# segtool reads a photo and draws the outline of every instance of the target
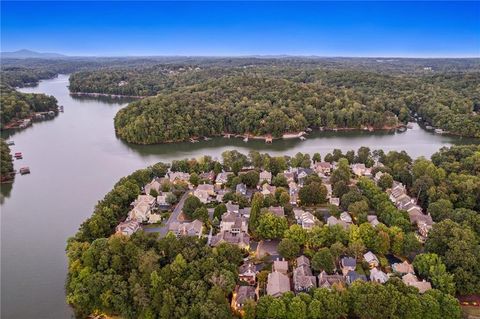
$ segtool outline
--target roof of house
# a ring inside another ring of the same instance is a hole
[[[336,218],[335,216],[329,216],[327,220],[327,225],[330,226],[339,225],[343,227],[345,229],[347,229],[349,225],[344,221]]]
[[[197,186],[197,190],[205,191],[209,192],[213,192],[214,190],[214,185],[208,184],[201,184]]]
[[[284,272],[288,272],[288,262],[284,260],[275,260],[273,263],[273,270],[276,271]]]
[[[268,295],[277,296],[291,290],[290,287],[290,282],[289,277],[277,271],[274,271],[268,275],[267,284],[267,289],[266,287],[267,293]]]
[[[300,290],[304,290],[316,287],[316,277],[312,275],[312,274],[311,270],[309,266],[303,265],[305,266],[296,267],[293,272],[293,279],[295,290],[299,291]]]
[[[389,278],[387,274],[380,270],[376,268],[374,268],[370,270],[370,280],[382,283],[385,283]]]
[[[345,277],[339,274],[329,275],[324,271],[322,271],[318,277],[319,281],[319,287],[331,287],[333,284],[338,283],[345,283]]]
[[[347,223],[352,223],[352,219],[351,215],[347,212],[342,212],[340,215],[340,219]]]
[[[255,287],[249,286],[238,286],[237,289],[236,303],[242,305],[249,299],[254,300],[256,296]]]
[[[368,215],[367,218],[368,222],[374,227],[376,227],[380,222],[378,220],[376,215]]]
[[[355,268],[356,266],[356,259],[352,257],[343,257],[341,260],[342,267],[351,267]]]
[[[297,267],[299,267],[304,265],[310,267],[310,262],[309,258],[303,255],[302,255],[296,259],[296,263]]]
[[[412,273],[413,275],[414,271],[413,265],[412,265],[406,261],[405,261],[401,263],[394,263],[392,266],[393,271],[400,273],[405,273],[403,274]]]
[[[359,280],[367,281],[367,279],[365,275],[363,275],[359,274],[355,271],[350,270],[347,274],[346,277],[349,283],[353,283],[354,281]]]
[[[378,263],[379,261],[375,254],[374,254],[370,251],[368,251],[368,252],[364,254],[364,259],[369,263],[374,262]]]
[[[236,187],[236,192],[243,193],[245,193],[247,190],[247,186],[245,184],[241,183],[239,184],[237,184]]]
[[[282,206],[278,206],[274,207],[275,206],[270,206],[268,209],[268,211],[275,215],[279,216],[280,217],[284,217],[285,215],[284,208]]]
[[[239,205],[234,204],[230,201],[229,200],[226,204],[227,212],[238,212],[239,210]]]
[[[416,287],[418,289],[420,293],[424,293],[426,291],[431,289],[431,283],[426,281],[419,281],[417,277],[413,274],[412,273],[408,273],[402,277],[402,281],[407,285]]]

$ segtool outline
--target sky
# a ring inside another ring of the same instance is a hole
[[[5,1],[1,0],[1,51],[28,49],[43,52],[55,52],[71,55],[121,56],[130,55],[193,55],[212,56],[279,55],[433,57],[480,57],[480,1],[464,2],[131,2],[125,1],[103,2],[45,2]]]

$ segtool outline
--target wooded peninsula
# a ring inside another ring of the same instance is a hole
[[[133,103],[119,112],[115,119],[115,126],[118,136],[131,143],[147,144],[184,141],[189,139],[230,134],[279,137],[286,133],[297,133],[308,128],[337,129],[392,129],[416,117],[425,125],[441,129],[452,134],[480,138],[480,99],[477,85],[480,81],[479,64],[477,59],[455,60],[402,59],[398,60],[352,59],[233,59],[227,61],[219,59],[211,61],[192,61],[188,63],[164,64],[145,67],[112,68],[74,73],[70,79],[70,90],[74,92],[137,96],[153,96]]]
[[[197,159],[176,160],[170,164],[158,163],[121,179],[95,208],[93,215],[82,224],[77,234],[68,241],[67,252],[69,263],[67,285],[67,302],[74,307],[77,316],[102,315],[130,318],[296,318],[303,319],[370,318],[461,318],[459,299],[478,292],[480,285],[479,245],[480,217],[480,146],[457,146],[442,149],[429,160],[422,158],[412,160],[406,152],[371,150],[365,146],[343,154],[339,149],[324,155],[299,153],[294,156],[272,156],[253,151],[247,155],[234,151],[223,152],[221,163],[207,156]]]

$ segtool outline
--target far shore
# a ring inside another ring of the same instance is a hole
[[[83,96],[89,96],[96,97],[100,96],[116,98],[133,98],[142,99],[147,97],[149,96],[142,96],[128,95],[114,94],[98,93],[78,92],[70,92],[70,95]]]
[[[241,138],[246,140],[246,143],[249,139],[258,140],[265,140],[266,143],[270,143],[274,140],[287,139],[294,139],[296,138],[301,139],[308,135],[308,133],[304,131],[298,132],[287,132],[279,137],[275,137],[271,135],[258,135],[246,134],[224,133],[206,136],[192,136],[186,139],[178,140],[172,140],[155,143],[138,143],[126,141],[119,136],[119,138],[123,140],[128,143],[138,145],[156,145],[178,143],[185,142],[189,142],[194,143],[199,142],[203,140],[208,140],[214,137],[235,138]],[[325,132],[346,131],[367,131],[371,132],[380,131],[391,131],[405,126],[405,124],[401,123],[395,126],[386,126],[379,128],[368,127],[358,128],[314,128],[309,131],[321,131]]]

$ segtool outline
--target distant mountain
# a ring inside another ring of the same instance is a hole
[[[19,59],[34,58],[53,58],[66,57],[66,56],[61,54],[55,53],[42,53],[24,49],[20,50],[11,52],[1,52],[0,54],[2,58],[15,58]]]

